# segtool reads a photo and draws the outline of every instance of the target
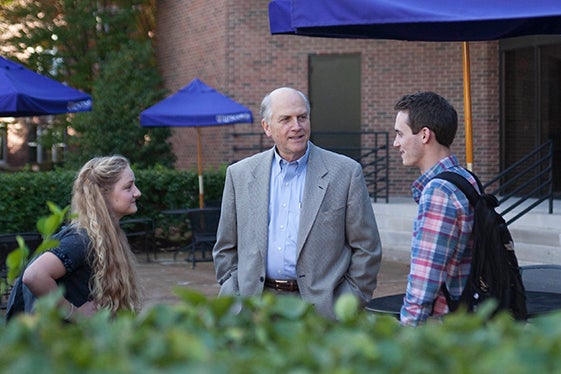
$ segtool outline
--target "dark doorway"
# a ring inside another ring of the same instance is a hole
[[[502,151],[502,170],[510,166],[540,145],[552,139],[553,143],[553,190],[558,196],[561,192],[561,36],[541,36],[509,39],[501,42],[501,53],[503,68],[503,80],[502,87],[503,91],[502,130],[503,138]]]
[[[329,55],[309,55],[309,96],[311,105],[312,141],[319,146],[344,154],[356,159],[360,156],[361,139],[360,135],[361,127],[361,54],[331,54]]]

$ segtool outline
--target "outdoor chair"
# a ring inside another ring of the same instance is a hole
[[[149,250],[152,245],[154,260],[157,256],[157,251],[153,239],[155,228],[154,220],[150,218],[131,218],[131,219],[120,220],[120,225],[127,237],[132,248],[136,238],[140,239],[142,244],[142,248],[146,255],[147,262],[150,262]]]
[[[187,212],[187,218],[189,222],[192,235],[190,247],[191,253],[189,260],[191,261],[194,269],[197,262],[212,261],[212,250],[216,240],[216,235],[221,209],[219,208],[204,208],[200,209],[189,209]],[[199,257],[196,253],[200,253]]]
[[[16,237],[21,236],[25,242],[30,251],[30,256],[40,244],[42,241],[42,236],[36,232],[22,232],[20,233],[9,233],[0,235],[0,278],[7,286],[6,288],[0,297],[0,309],[5,309],[6,307],[7,299],[11,290],[11,286],[7,282],[8,268],[7,270],[6,260],[9,254],[14,250],[19,247]]]

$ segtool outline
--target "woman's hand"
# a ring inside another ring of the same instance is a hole
[[[82,305],[78,308],[76,308],[76,313],[78,313],[84,316],[90,317],[94,315],[99,309],[99,308],[98,304],[93,301],[88,301]]]

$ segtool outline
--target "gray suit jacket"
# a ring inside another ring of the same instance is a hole
[[[349,158],[320,148],[309,142],[310,148],[297,244],[298,255],[296,269],[301,297],[314,305],[321,314],[334,319],[334,303],[341,294],[350,293],[356,295],[363,305],[371,298],[376,285],[381,258],[381,244],[373,210],[360,164]],[[223,195],[221,214],[213,255],[218,281],[221,286],[219,295],[239,295],[244,296],[259,295],[263,292],[266,275],[266,261],[268,242],[268,211],[271,167],[274,151],[272,149],[247,158],[228,167]]]

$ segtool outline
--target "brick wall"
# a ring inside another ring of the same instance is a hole
[[[23,119],[7,125],[7,134],[8,146],[6,164],[8,168],[13,167],[22,167],[29,163],[29,147],[27,143],[27,140],[29,136],[30,128]]]
[[[251,109],[254,115],[254,124],[206,128],[202,128],[204,168],[209,168],[234,161],[232,131],[260,131],[259,104],[265,94],[280,86],[292,86],[308,93],[308,55],[313,54],[360,53],[362,60],[362,122],[366,129],[390,131],[390,146],[393,139],[394,103],[404,94],[424,90],[432,90],[446,97],[457,109],[460,119],[459,130],[452,149],[464,163],[465,158],[462,50],[462,43],[411,42],[382,40],[360,40],[315,38],[270,34],[268,22],[267,0],[222,0],[210,2],[206,0],[159,0],[158,5],[156,39],[157,54],[167,88],[173,93],[196,77]],[[498,42],[470,42],[474,167],[484,180],[499,170],[499,57]],[[196,133],[194,128],[175,128],[172,140],[178,158],[177,167],[184,169],[196,168]],[[397,153],[390,151],[390,195],[409,195],[409,185],[418,175],[418,170],[403,167]],[[247,138],[237,138],[236,142],[252,141]]]

